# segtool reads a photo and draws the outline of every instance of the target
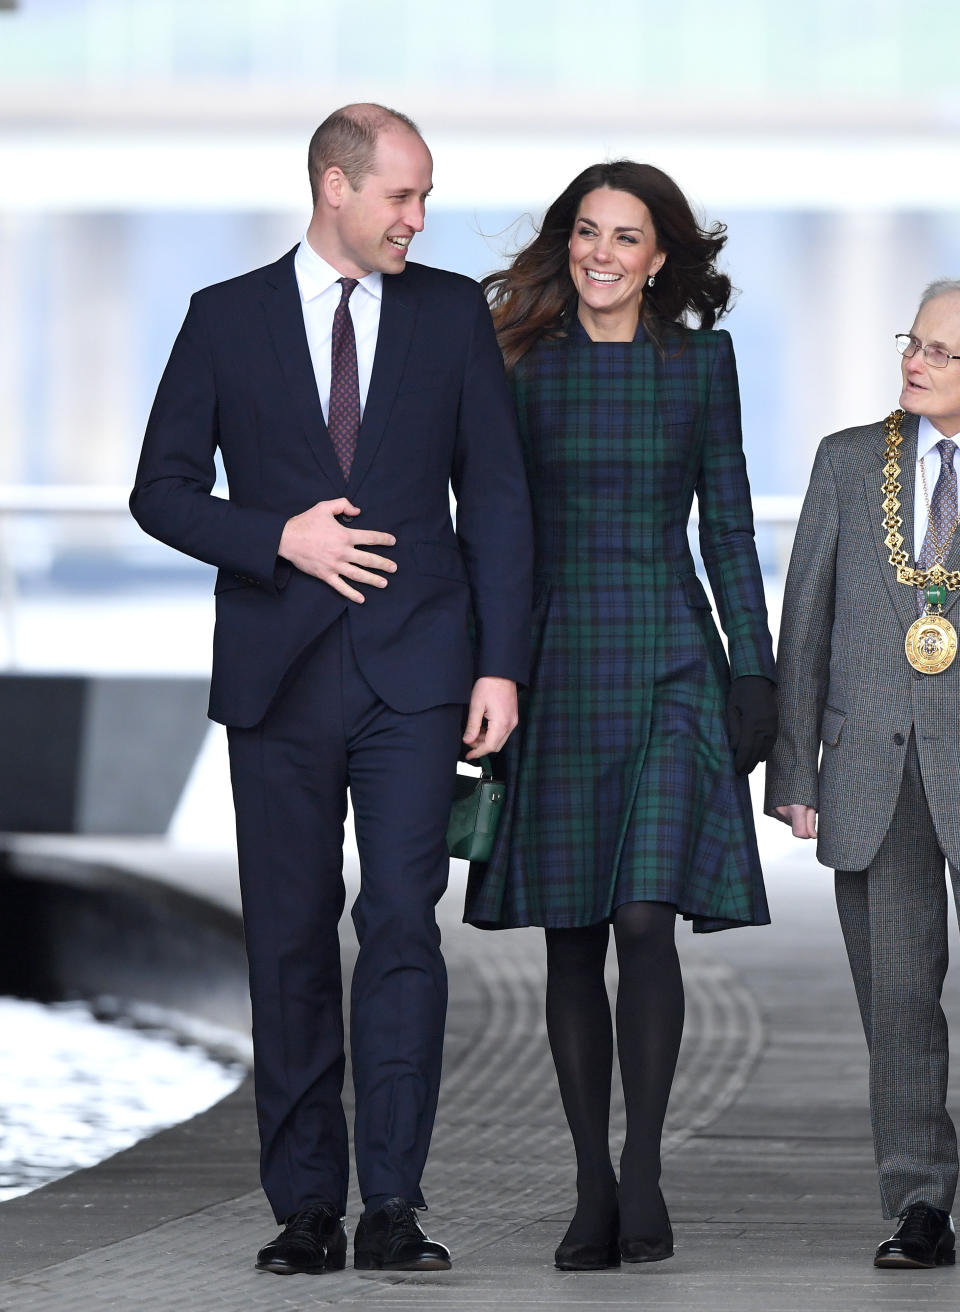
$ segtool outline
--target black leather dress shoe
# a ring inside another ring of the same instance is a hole
[[[403,1198],[391,1198],[380,1208],[369,1215],[363,1214],[357,1225],[354,1242],[354,1268],[360,1270],[448,1270],[452,1266],[448,1249],[440,1243],[430,1240],[421,1229],[414,1207]]]
[[[319,1273],[344,1269],[346,1263],[347,1237],[338,1209],[327,1204],[312,1204],[299,1211],[288,1219],[281,1234],[257,1253],[256,1269],[281,1274]]]
[[[899,1216],[899,1224],[893,1235],[878,1246],[873,1266],[888,1268],[934,1268],[938,1265],[955,1265],[955,1233],[950,1213],[921,1202],[907,1207]]]
[[[660,1199],[662,1206],[666,1229],[655,1235],[634,1236],[620,1235],[619,1247],[622,1260],[629,1263],[654,1262],[670,1258],[674,1253],[673,1232],[661,1192]]]

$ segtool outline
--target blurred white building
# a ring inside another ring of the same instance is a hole
[[[441,0],[19,0],[0,15],[0,503],[30,506],[49,488],[85,488],[106,507],[129,485],[153,391],[192,289],[276,258],[299,239],[308,218],[306,143],[317,122],[338,104],[365,97],[396,106],[416,118],[435,153],[435,192],[413,258],[478,275],[493,268],[574,173],[598,158],[626,155],[649,160],[671,172],[708,218],[729,224],[726,265],[742,294],[729,320],[740,362],[747,454],[757,494],[802,493],[815,444],[825,431],[881,416],[898,397],[898,364],[891,337],[911,322],[918,291],[929,278],[960,273],[960,95],[956,69],[960,6],[933,0],[919,10],[892,0],[814,0],[786,8],[758,0],[627,0],[496,0],[455,7]],[[124,588],[207,581],[205,572],[144,538],[118,514],[94,516],[81,508],[69,514],[5,514],[0,594]]]

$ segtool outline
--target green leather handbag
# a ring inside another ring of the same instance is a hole
[[[488,861],[492,851],[496,831],[506,796],[505,783],[493,779],[493,768],[489,756],[483,756],[477,762],[481,769],[480,777],[461,774],[456,775],[454,798],[447,830],[447,845],[450,856],[479,863]]]

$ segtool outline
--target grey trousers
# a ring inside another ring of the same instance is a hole
[[[938,842],[925,795],[914,738],[911,734],[899,799],[889,830],[873,862],[866,871],[836,871],[835,882],[837,904],[869,1052],[870,1100],[873,1137],[884,1217],[896,1217],[910,1204],[922,1201],[948,1211],[952,1208],[958,1177],[957,1133],[946,1109],[948,1066],[948,1033],[940,999],[948,961],[945,859]],[[955,904],[960,905],[960,875],[949,866]]]

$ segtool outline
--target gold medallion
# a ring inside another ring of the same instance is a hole
[[[903,442],[901,425],[905,413],[897,408],[884,421],[886,444],[884,457],[881,505],[887,535],[884,542],[890,551],[889,562],[894,568],[899,583],[921,591],[926,598],[928,609],[908,630],[905,642],[907,659],[913,668],[924,674],[937,674],[951,666],[957,652],[957,635],[952,625],[937,612],[946,600],[946,592],[960,590],[960,570],[946,571],[944,565],[953,537],[960,525],[958,518],[944,543],[939,542],[933,523],[932,509],[922,459],[920,469],[928,516],[928,525],[935,545],[935,564],[926,570],[911,566],[903,544],[900,496],[900,448]],[[939,599],[933,594],[938,588],[940,593]]]
[[[937,674],[948,668],[956,656],[958,643],[957,634],[951,623],[940,615],[931,613],[923,615],[912,624],[906,635],[905,648],[908,661],[914,669],[926,674]]]

